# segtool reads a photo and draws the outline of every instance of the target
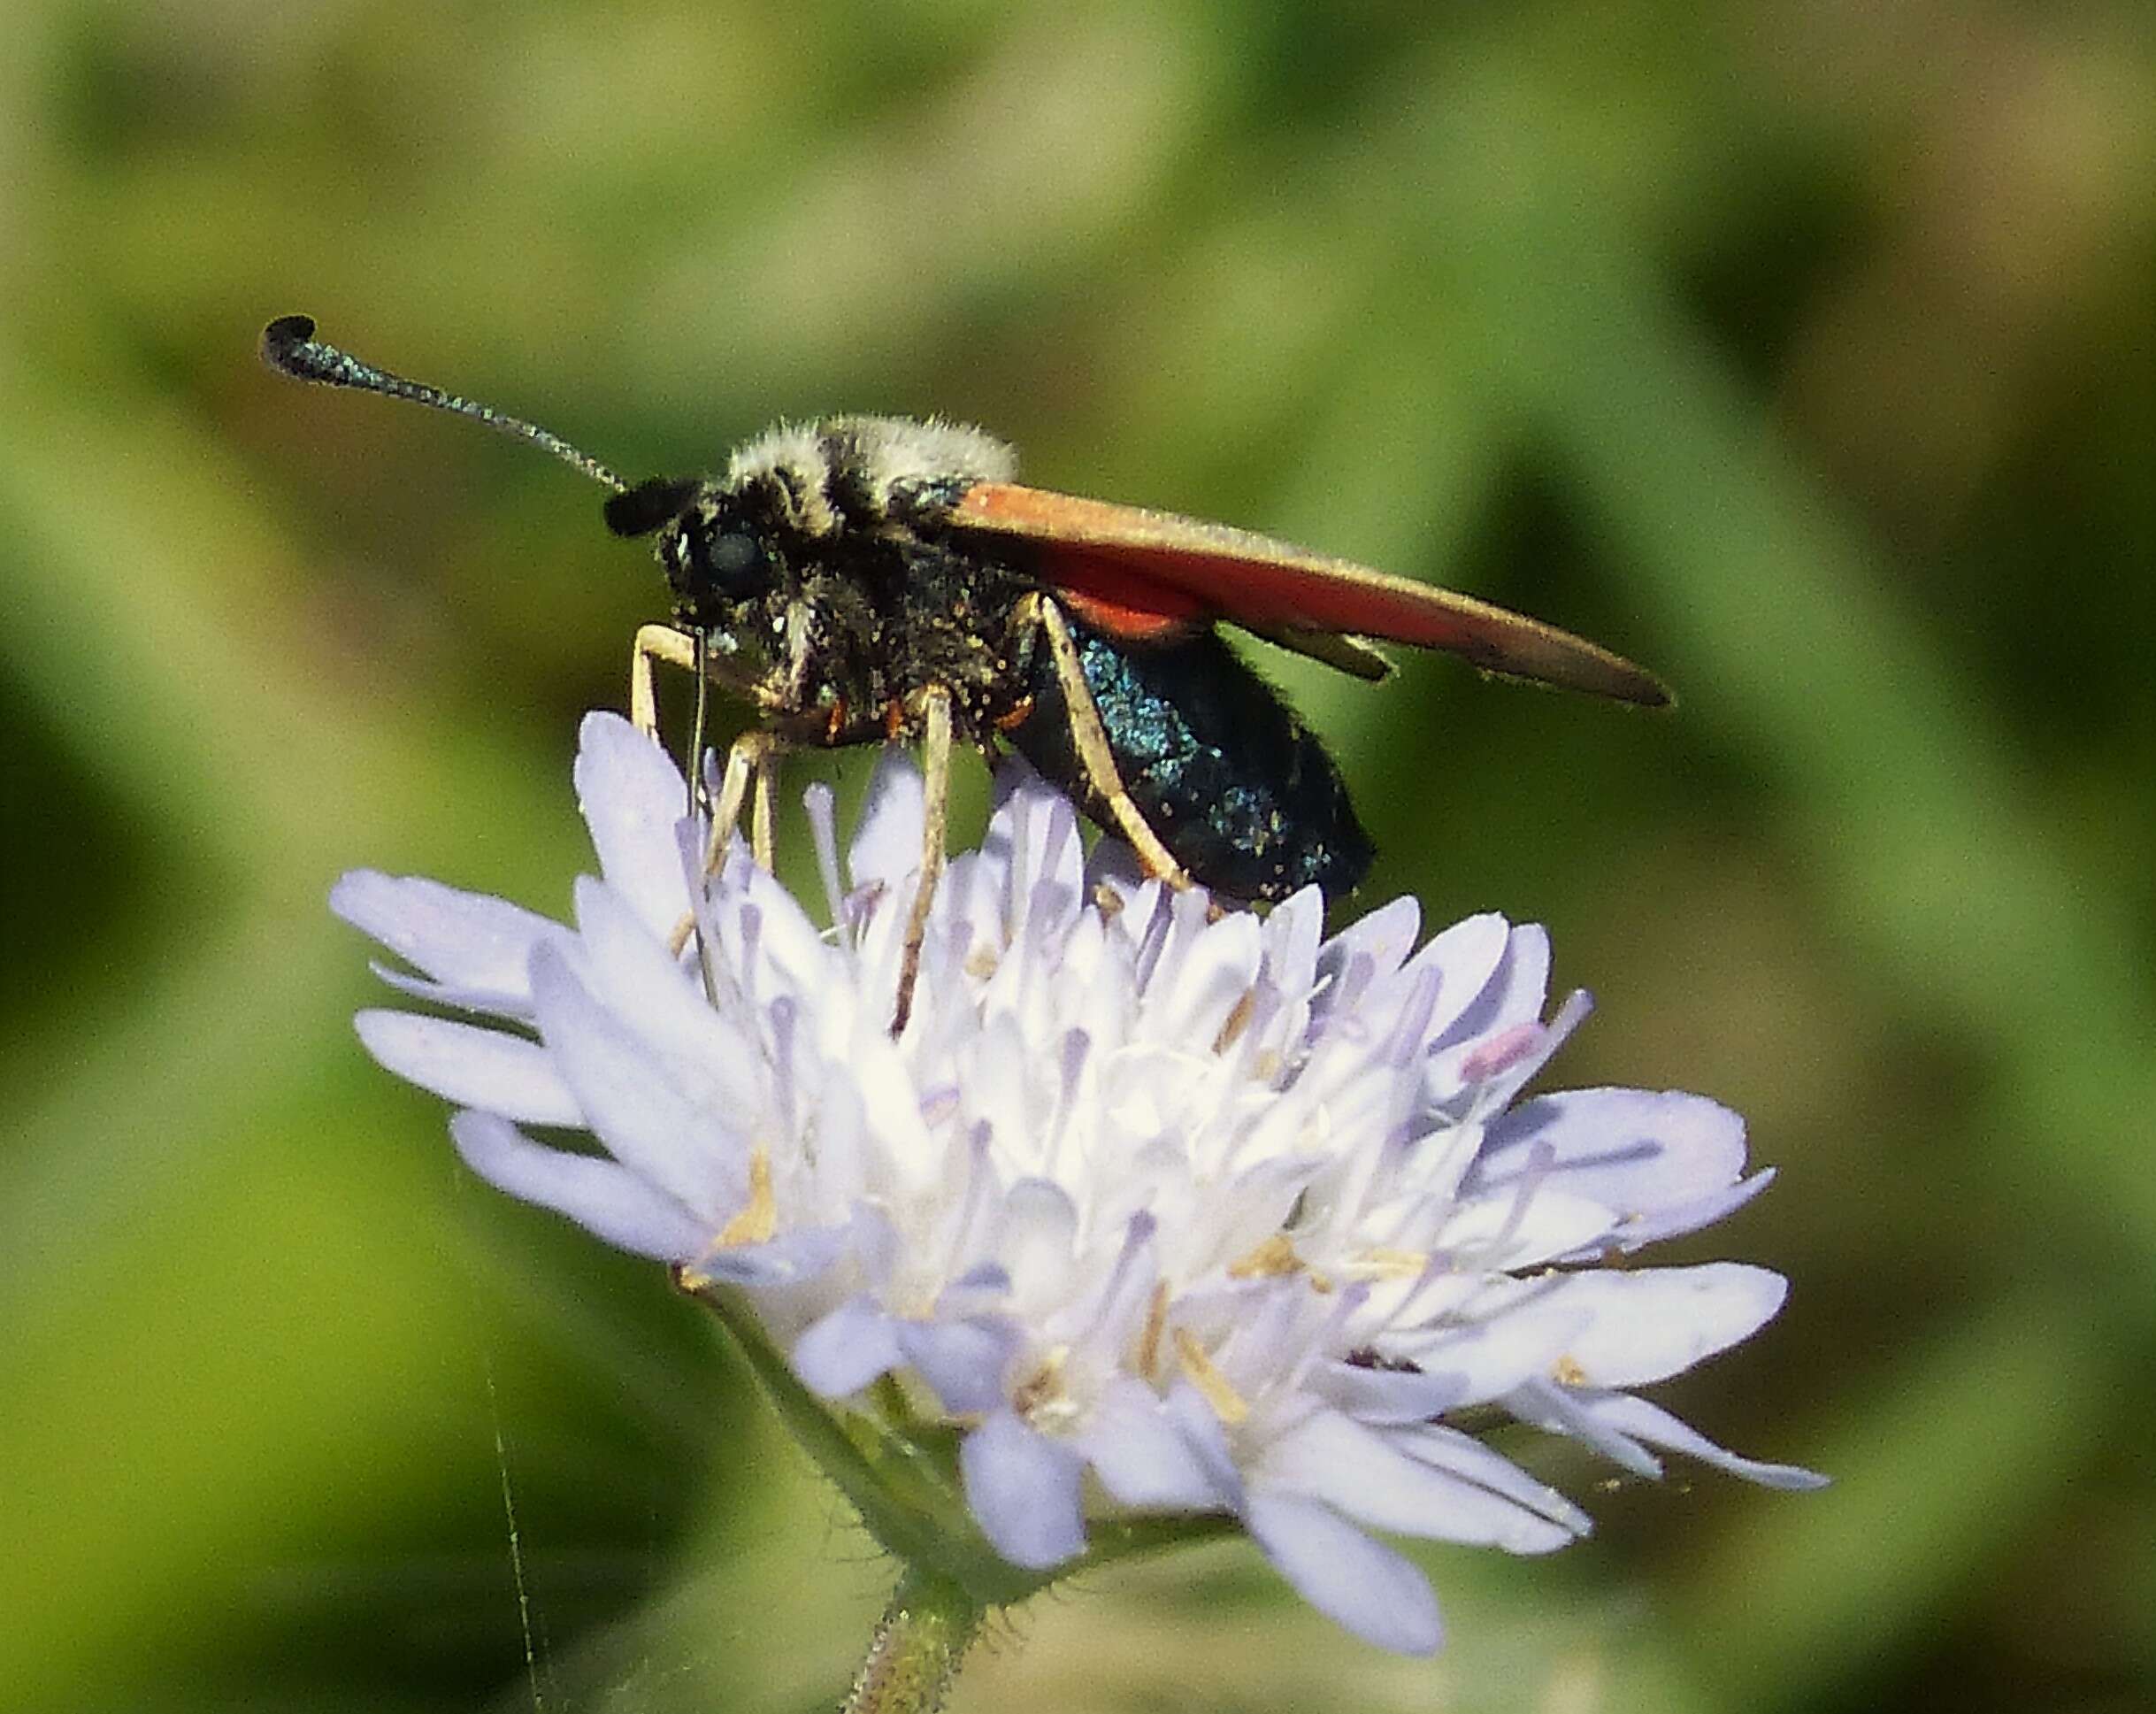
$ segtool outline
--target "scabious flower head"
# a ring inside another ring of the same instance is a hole
[[[578,882],[573,927],[424,880],[347,875],[333,905],[411,966],[381,972],[403,991],[485,1021],[372,1010],[357,1026],[381,1064],[457,1103],[456,1145],[483,1178],[698,1280],[737,1287],[802,1383],[840,1409],[900,1395],[961,1432],[956,1467],[971,1516],[1004,1561],[1045,1573],[1078,1555],[1103,1516],[1162,1511],[1232,1515],[1306,1598],[1355,1633],[1400,1651],[1434,1649],[1439,1620],[1423,1573],[1367,1530],[1543,1552],[1588,1531],[1581,1510],[1449,1420],[1475,1406],[1575,1438],[1630,1472],[1656,1475],[1662,1448],[1782,1487],[1815,1479],[1730,1455],[1632,1392],[1746,1337],[1777,1310],[1783,1280],[1750,1265],[1613,1266],[1650,1241],[1706,1226],[1764,1188],[1769,1173],[1746,1174],[1742,1121],[1700,1096],[1606,1088],[1521,1097],[1589,1007],[1576,993],[1545,1017],[1550,948],[1543,930],[1479,915],[1418,943],[1417,907],[1398,899],[1327,941],[1315,890],[1258,916],[1133,878],[1112,846],[1087,865],[1070,805],[1016,763],[999,774],[1000,802],[981,849],[954,857],[935,892],[909,1022],[888,1033],[923,834],[922,781],[895,750],[884,755],[841,875],[827,793],[810,794],[831,928],[738,851],[707,882],[674,765],[623,720],[588,717],[575,776],[602,874]],[[533,1140],[523,1126],[587,1131],[603,1152],[574,1152]]]

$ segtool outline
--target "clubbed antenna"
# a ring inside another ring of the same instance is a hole
[[[260,344],[264,359],[271,367],[301,380],[373,392],[467,417],[497,431],[533,443],[620,495],[627,485],[608,467],[544,428],[498,411],[485,404],[381,370],[314,337],[317,324],[309,316],[295,314],[279,318],[265,327]]]

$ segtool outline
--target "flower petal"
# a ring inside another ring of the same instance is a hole
[[[412,1013],[367,1009],[355,1016],[355,1026],[367,1050],[387,1069],[457,1105],[483,1109],[520,1122],[564,1127],[585,1125],[583,1110],[560,1076],[551,1056],[537,1042],[508,1033]]]
[[[1693,1199],[1670,1203],[1653,1212],[1638,1214],[1624,1221],[1612,1234],[1620,1250],[1629,1252],[1661,1239],[1699,1230],[1723,1218],[1764,1191],[1776,1175],[1776,1169],[1767,1168],[1722,1188]]]
[[[1592,1271],[1566,1275],[1554,1283],[1545,1302],[1546,1311],[1581,1313],[1586,1319],[1558,1360],[1569,1384],[1591,1387],[1629,1387],[1667,1378],[1747,1337],[1773,1317],[1787,1295],[1786,1280],[1769,1271],[1738,1264],[1710,1264],[1687,1268],[1644,1269],[1630,1272]]]
[[[879,751],[864,798],[859,822],[847,854],[848,872],[853,887],[893,889],[917,871],[922,861],[926,797],[923,776],[902,746],[886,745]]]
[[[808,1328],[794,1344],[789,1361],[804,1385],[823,1396],[833,1398],[850,1396],[899,1365],[902,1360],[895,1321],[864,1295],[846,1301]]]
[[[1490,1488],[1462,1479],[1454,1472],[1408,1456],[1383,1434],[1328,1410],[1314,1411],[1266,1449],[1251,1481],[1269,1493],[1293,1493],[1324,1502],[1355,1522],[1390,1532],[1503,1549],[1515,1553],[1540,1553],[1565,1545],[1575,1533]]]
[[[1553,1300],[1561,1280],[1520,1283],[1515,1291],[1492,1294],[1515,1300],[1478,1318],[1442,1324],[1423,1334],[1394,1335],[1386,1352],[1412,1360],[1427,1375],[1449,1380],[1456,1390],[1457,1408],[1500,1397],[1530,1378],[1547,1372],[1589,1324],[1590,1306],[1569,1306]]]
[[[908,1320],[898,1324],[897,1337],[902,1357],[932,1389],[946,1411],[954,1416],[973,1415],[994,1408],[1003,1400],[1005,1375],[1018,1348],[1016,1330],[1007,1324],[987,1317],[962,1320]]]
[[[653,933],[664,936],[689,908],[673,828],[687,811],[687,793],[681,773],[657,742],[617,715],[594,712],[581,725],[574,778],[579,802],[605,880],[622,894]]]
[[[1380,1426],[1424,1422],[1467,1403],[1461,1377],[1452,1372],[1435,1373],[1370,1366],[1355,1362],[1342,1361],[1326,1364],[1319,1378],[1323,1396],[1356,1421]]]
[[[1012,1295],[1019,1303],[1055,1302],[1061,1295],[1074,1263],[1074,1241],[1078,1229],[1079,1211],[1067,1190],[1049,1180],[1035,1178],[1015,1182],[1004,1196],[1001,1211],[1002,1226],[998,1252],[1009,1274]]]
[[[1503,1404],[1517,1419],[1549,1432],[1576,1438],[1625,1470],[1649,1480],[1660,1480],[1663,1465],[1638,1442],[1595,1415],[1590,1408],[1598,1395],[1564,1386],[1542,1377],[1527,1380],[1503,1398]]]
[[[1587,1515],[1556,1489],[1538,1480],[1487,1445],[1456,1429],[1430,1423],[1393,1436],[1393,1443],[1407,1455],[1492,1491],[1551,1520],[1570,1536],[1583,1537],[1591,1533],[1592,1524]]]
[[[1127,1375],[1110,1381],[1093,1405],[1084,1424],[1069,1437],[1112,1497],[1125,1505],[1148,1509],[1215,1510],[1229,1503],[1152,1388]]]
[[[847,1234],[842,1227],[808,1227],[786,1233],[767,1241],[721,1247],[705,1246],[694,1259],[696,1272],[733,1284],[773,1289],[802,1285],[827,1272],[845,1254]]]
[[[1442,1641],[1442,1626],[1434,1596],[1420,1568],[1313,1500],[1286,1495],[1253,1495],[1244,1510],[1246,1526],[1272,1563],[1308,1602],[1355,1635],[1394,1652],[1414,1655],[1433,1654]]]
[[[698,976],[682,966],[622,894],[608,884],[584,876],[573,888],[582,957],[572,966],[590,994],[635,1040],[685,1098],[719,1113],[746,1113],[760,1106],[760,1082],[737,1029],[702,1000]]]
[[[1439,975],[1439,992],[1443,1001],[1431,1019],[1426,1037],[1434,1047],[1479,1034],[1493,1026],[1477,1018],[1493,1015],[1500,1003],[1493,991],[1493,980],[1508,965],[1508,958],[1518,936],[1533,931],[1515,930],[1502,914],[1485,911],[1450,925],[1432,937],[1402,969],[1402,981],[1410,981],[1432,969]],[[1482,1008],[1476,1018],[1468,1014],[1479,1000]],[[1530,1008],[1539,1006],[1540,995],[1537,992]]]
[[[1582,1403],[1585,1411],[1601,1424],[1637,1440],[1681,1452],[1740,1478],[1768,1487],[1789,1490],[1813,1490],[1828,1485],[1830,1479],[1799,1466],[1752,1461],[1730,1453],[1658,1406],[1629,1395],[1615,1394]]]
[[[594,999],[557,949],[543,945],[533,956],[533,988],[542,1036],[595,1133],[618,1159],[716,1226],[742,1208],[748,1197],[748,1150],[733,1126],[749,1117],[697,1107],[675,1088],[639,1040]]]
[[[557,1150],[533,1142],[506,1120],[495,1114],[466,1111],[457,1115],[449,1127],[459,1153],[473,1172],[508,1194],[565,1215],[615,1247],[668,1263],[688,1261],[703,1247],[705,1232],[689,1212],[637,1175],[612,1161]]]
[[[1439,959],[1446,969],[1451,1007],[1431,1042],[1432,1052],[1453,1049],[1516,1025],[1538,1020],[1546,997],[1551,954],[1547,931],[1538,925],[1509,926],[1492,912],[1463,920],[1436,936],[1416,960]],[[1492,942],[1493,927],[1504,931],[1493,948]]]
[[[329,897],[331,911],[435,980],[428,984],[384,970],[385,976],[407,990],[466,1009],[511,1017],[529,1017],[528,964],[532,949],[542,941],[564,939],[565,932],[559,925],[505,901],[463,891],[424,878],[394,877],[367,869],[348,872],[333,887]]]
[[[1634,1244],[1672,1229],[1653,1218],[1665,1211],[1695,1208],[1708,1199],[1719,1200],[1742,1172],[1746,1157],[1744,1120],[1722,1104],[1690,1094],[1606,1088],[1569,1091],[1529,1100],[1493,1120],[1467,1188],[1481,1192],[1518,1181],[1538,1146],[1549,1153],[1549,1177],[1570,1194],[1592,1197],[1628,1218],[1626,1234]]]
[[[1334,1016],[1351,1016],[1372,985],[1393,977],[1413,950],[1421,923],[1420,903],[1410,895],[1402,895],[1355,920],[1320,949],[1317,962],[1317,984],[1311,1003],[1315,1028],[1321,1029]]]
[[[994,1549],[1014,1565],[1043,1571],[1077,1555],[1086,1543],[1079,1503],[1083,1464],[1075,1450],[1026,1426],[1009,1410],[994,1412],[964,1439],[960,1453],[960,1469],[969,1506]]]
[[[1563,1255],[1584,1253],[1616,1226],[1616,1217],[1607,1204],[1572,1194],[1538,1176],[1515,1193],[1503,1192],[1460,1202],[1439,1226],[1428,1247],[1462,1264],[1491,1271],[1515,1271],[1537,1266]]]

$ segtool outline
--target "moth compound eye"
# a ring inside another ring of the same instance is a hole
[[[691,550],[692,571],[709,594],[738,600],[758,594],[770,586],[770,563],[761,542],[752,534],[737,531],[717,530],[700,537]]]
[[[738,533],[727,533],[717,536],[710,544],[708,554],[709,565],[714,577],[725,581],[738,580],[761,565],[763,558],[762,549],[752,536]]]

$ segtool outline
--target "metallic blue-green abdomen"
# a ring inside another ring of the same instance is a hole
[[[1124,786],[1140,812],[1175,857],[1204,886],[1237,898],[1277,900],[1314,882],[1333,897],[1359,884],[1374,855],[1332,759],[1270,688],[1210,629],[1162,644],[1137,644],[1093,630],[1072,617],[1068,623]],[[1009,735],[1016,747],[1049,780],[1082,795],[1086,780],[1070,731],[1066,703],[1044,638],[1025,664],[1034,710]],[[1088,811],[1107,826],[1101,805]]]

